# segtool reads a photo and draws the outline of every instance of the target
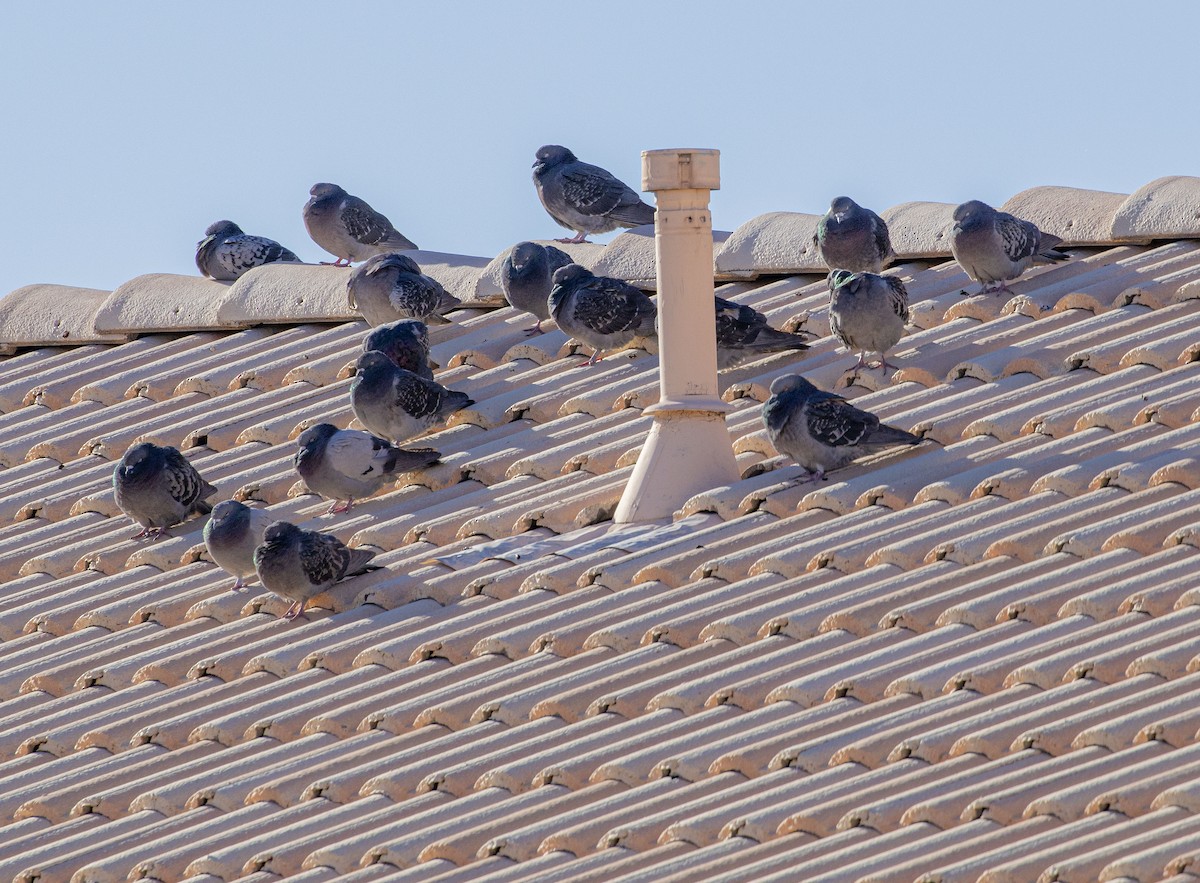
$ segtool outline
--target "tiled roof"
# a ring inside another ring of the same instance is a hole
[[[258,268],[234,284],[165,275],[141,276],[111,292],[31,285],[0,300],[0,638],[0,880],[417,881],[1136,881],[1200,881],[1200,640],[1200,180],[1166,177],[1130,196],[1035,187],[1007,205],[1072,243],[1072,261],[1023,276],[1012,299],[963,295],[968,279],[949,257],[943,226],[951,207],[917,202],[886,210],[911,298],[914,329],[891,353],[899,372],[860,371],[828,334],[824,272],[809,244],[811,216],[775,212],[713,239],[719,293],[819,335],[807,353],[777,355],[722,374],[730,431],[743,479],[693,496],[670,523],[614,526],[609,522],[658,400],[657,357],[629,350],[582,370],[561,330],[526,338],[527,317],[496,307],[495,260],[423,252],[416,259],[469,304],[431,332],[439,380],[477,401],[426,440],[444,461],[333,517],[290,468],[295,436],[312,422],[350,423],[349,374],[365,328],[344,305],[344,269],[295,265]],[[198,519],[156,542],[138,543],[110,493],[112,463],[139,438],[178,446],[220,492],[377,550],[383,569],[336,586],[298,623],[280,621],[286,602],[259,589],[238,595],[204,553]],[[758,414],[772,378],[795,369],[928,441],[851,465],[815,487],[770,448]],[[572,252],[591,267],[653,286],[653,239],[642,229]]]

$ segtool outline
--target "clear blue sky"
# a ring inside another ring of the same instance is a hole
[[[1109,2],[657,2],[630,0],[527,4],[493,2],[359,3],[62,3],[8,3],[2,15],[0,161],[8,204],[0,215],[0,293],[40,281],[108,289],[145,272],[195,273],[193,250],[208,223],[224,217],[281,242],[309,261],[328,258],[304,233],[300,211],[312,182],[333,181],[368,200],[425,249],[490,256],[518,240],[563,235],[540,208],[529,177],[534,150],[543,143],[560,143],[638,187],[642,149],[687,146],[721,149],[723,190],[713,196],[714,224],[728,230],[767,210],[821,211],[841,192],[877,209],[910,200],[1001,202],[1027,186],[1055,184],[1128,192],[1163,174],[1200,174],[1200,121],[1195,102],[1200,4]]]

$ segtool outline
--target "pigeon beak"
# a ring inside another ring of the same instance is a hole
[[[209,235],[204,238],[197,243],[197,249],[200,249],[204,247],[215,240],[216,236],[214,235]]]

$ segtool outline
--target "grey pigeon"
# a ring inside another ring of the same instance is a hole
[[[211,516],[204,526],[203,535],[210,557],[220,567],[236,579],[231,589],[236,592],[242,589],[247,578],[255,576],[254,550],[261,543],[264,530],[276,520],[270,513],[263,509],[249,507],[233,499],[220,502],[213,508]]]
[[[448,320],[442,314],[461,306],[461,301],[446,292],[439,282],[421,272],[420,267],[408,256],[396,253],[384,253],[372,257],[352,272],[347,282],[349,307],[359,311],[370,325],[377,326],[404,318],[417,319],[427,323],[448,324]]]
[[[113,478],[114,497],[118,508],[144,528],[133,539],[163,536],[169,527],[182,522],[194,514],[208,514],[212,508],[205,500],[218,490],[203,479],[192,465],[176,448],[160,446],[143,441],[128,448],[114,469]]]
[[[309,489],[333,501],[327,513],[349,512],[355,500],[374,494],[399,473],[431,465],[439,460],[439,452],[429,449],[406,450],[395,447],[386,440],[358,430],[341,430],[329,423],[321,423],[307,428],[298,438],[298,450],[294,457],[295,467]],[[376,354],[385,361],[386,357]]]
[[[555,271],[549,303],[550,313],[562,330],[594,349],[593,354],[586,364],[591,365],[603,358],[603,351],[625,347],[637,337],[655,338],[656,308],[645,293],[619,279],[596,276],[579,264],[570,264]]]
[[[559,225],[576,233],[575,238],[565,238],[557,241],[576,243],[586,242],[587,234],[608,232],[619,227],[633,227],[654,223],[655,208],[642,201],[638,194],[603,168],[579,161],[569,149],[558,145],[547,145],[538,149],[533,167],[533,180],[543,207]]]
[[[541,322],[550,318],[548,300],[552,285],[552,276],[557,269],[572,263],[570,255],[552,246],[545,246],[524,240],[513,247],[501,266],[501,283],[506,300],[513,307],[533,315],[538,320],[527,334],[541,333]]]
[[[776,377],[770,388],[771,396],[763,405],[762,416],[769,437],[776,450],[792,458],[805,469],[804,481],[824,479],[826,471],[841,467],[861,453],[867,453],[870,448],[919,443],[921,438],[901,429],[882,424],[875,415],[855,407],[838,395],[820,390],[797,373]]]
[[[833,200],[828,211],[819,221],[814,239],[823,260],[830,269],[845,269],[855,272],[867,272],[878,273],[895,259],[887,226],[881,217],[872,211],[860,206],[849,197],[841,196]]]
[[[300,262],[299,258],[291,251],[271,239],[244,233],[238,225],[228,220],[221,220],[210,225],[205,231],[205,237],[198,243],[195,258],[197,266],[203,275],[218,281],[234,281],[251,268],[274,262]]]
[[[897,277],[865,272],[854,273],[840,269],[829,273],[828,284],[830,292],[829,311],[829,322],[832,333],[850,350],[859,350],[859,359],[856,367],[867,367],[866,352],[880,353],[880,368],[884,370],[891,367],[886,360],[886,354],[901,338],[909,318],[908,295],[904,283]]]
[[[475,403],[466,393],[449,390],[439,384],[393,364],[382,352],[368,351],[360,355],[356,364],[356,373],[350,389],[351,405],[360,422],[372,432],[398,443],[416,436],[442,422],[451,414]]]
[[[293,602],[282,618],[287,619],[303,616],[307,602],[342,579],[381,568],[370,563],[376,553],[372,550],[348,547],[335,536],[315,531],[304,530],[286,521],[276,521],[266,528],[262,540],[253,553],[255,569],[261,583],[268,590]]]
[[[728,369],[772,353],[790,350],[803,350],[808,348],[805,335],[778,330],[769,325],[766,316],[749,306],[732,302],[716,296],[716,340],[718,369]]]
[[[397,231],[386,217],[375,210],[363,200],[349,194],[337,184],[317,183],[310,190],[311,197],[303,208],[303,219],[310,236],[318,245],[338,258],[333,264],[337,266],[345,266],[381,253],[418,248],[415,244]]]
[[[428,328],[422,321],[413,319],[402,319],[375,327],[363,338],[362,352],[375,350],[384,353],[392,363],[429,380],[434,377],[429,354]]]
[[[1062,243],[1061,238],[1041,231],[1033,223],[994,209],[981,201],[973,200],[960,205],[954,210],[950,244],[954,258],[971,278],[981,283],[980,294],[991,292],[1011,293],[1006,284],[1007,280],[1016,279],[1032,264],[1048,264],[1068,260],[1070,256],[1056,247]]]

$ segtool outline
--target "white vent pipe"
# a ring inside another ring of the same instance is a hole
[[[719,151],[712,149],[667,149],[642,152],[642,190],[656,192],[655,236],[660,377],[660,402],[645,409],[655,419],[613,518],[619,523],[667,519],[688,499],[700,491],[737,481],[739,475],[724,417],[729,408],[720,400],[717,382],[712,232],[709,204],[710,190],[719,189]]]

